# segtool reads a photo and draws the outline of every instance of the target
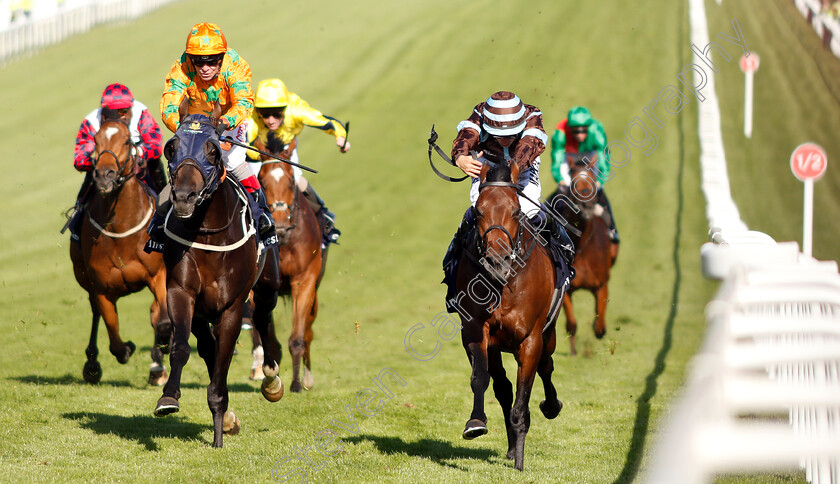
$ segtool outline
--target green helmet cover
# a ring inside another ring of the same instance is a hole
[[[567,117],[568,121],[568,126],[573,127],[578,127],[583,126],[587,127],[594,121],[588,109],[582,106],[572,107],[569,112]]]

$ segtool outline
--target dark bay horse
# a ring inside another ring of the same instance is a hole
[[[155,408],[155,416],[161,416],[179,411],[181,372],[190,355],[189,335],[196,335],[198,353],[205,362],[210,378],[206,400],[213,416],[214,434],[213,447],[222,447],[223,433],[237,434],[240,427],[238,418],[228,408],[227,375],[241,326],[244,301],[253,287],[255,304],[254,323],[267,345],[262,393],[270,401],[278,401],[283,395],[282,381],[278,378],[279,344],[268,333],[279,285],[277,254],[275,247],[261,253],[252,217],[248,211],[249,195],[225,172],[220,143],[214,132],[214,121],[203,115],[184,116],[175,136],[165,144],[164,153],[170,162],[172,208],[166,218],[164,230],[167,236],[163,256],[167,269],[167,300],[174,331],[171,352],[171,375]]]
[[[168,352],[171,328],[166,306],[166,274],[161,254],[146,254],[142,249],[149,237],[145,230],[154,209],[155,198],[135,175],[137,171],[129,127],[123,120],[104,121],[95,137],[95,143],[93,179],[96,187],[86,208],[86,214],[81,223],[79,243],[70,243],[70,254],[76,280],[88,292],[92,315],[91,335],[86,353],[88,359],[84,366],[83,377],[88,383],[97,383],[101,379],[102,369],[98,361],[97,336],[100,317],[104,319],[110,340],[110,351],[120,363],[126,364],[136,348],[131,341],[124,342],[120,336],[116,303],[119,298],[148,287],[155,296],[150,310],[151,322],[155,335],[149,379],[149,384],[162,385],[167,379],[162,353]]]
[[[608,299],[608,283],[610,276],[610,270],[616,259],[618,252],[618,244],[612,242],[609,235],[609,226],[603,217],[605,208],[597,203],[598,189],[595,174],[587,168],[587,163],[594,163],[595,153],[589,153],[584,156],[573,154],[567,156],[572,184],[561,192],[559,187],[549,198],[549,204],[582,233],[578,237],[570,230],[570,236],[575,246],[575,258],[573,264],[576,274],[563,301],[567,323],[566,328],[570,341],[570,353],[576,356],[576,341],[577,321],[574,315],[571,294],[578,289],[585,289],[591,292],[595,298],[595,306],[596,314],[593,326],[596,337],[600,339],[606,332],[606,310]],[[574,209],[565,203],[563,199],[572,201],[576,205]]]
[[[278,237],[279,261],[279,271],[281,278],[281,294],[292,299],[293,322],[288,344],[292,360],[293,378],[289,389],[293,392],[300,392],[302,388],[310,389],[315,383],[311,371],[310,346],[313,336],[312,326],[317,314],[318,305],[317,290],[324,272],[326,260],[326,250],[321,248],[321,230],[314,212],[296,185],[291,166],[285,163],[263,164],[259,177],[274,218]],[[303,363],[301,380],[301,359]]]
[[[478,218],[476,231],[468,241],[461,259],[456,282],[459,295],[458,309],[462,323],[462,342],[472,367],[471,386],[474,396],[473,411],[463,433],[464,439],[472,439],[487,433],[487,419],[484,409],[485,394],[492,376],[495,396],[503,409],[508,440],[507,459],[513,459],[517,470],[523,470],[525,438],[530,425],[529,400],[536,373],[543,381],[546,398],[539,406],[546,418],[553,419],[558,415],[562,407],[551,379],[556,338],[554,321],[547,321],[555,285],[555,274],[552,261],[547,249],[525,225],[527,221],[520,210],[517,183],[520,168],[501,165],[485,165],[481,170],[479,196],[475,206]],[[515,401],[512,386],[505,373],[501,356],[502,351],[514,354],[518,365]]]

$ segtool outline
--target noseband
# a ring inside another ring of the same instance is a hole
[[[198,195],[195,205],[198,206],[212,196],[220,184],[220,171],[218,165],[214,165],[209,178],[199,164],[194,160],[189,158],[182,161],[172,170],[171,177],[171,182],[173,189],[176,185],[177,175],[180,169],[185,166],[191,166],[201,174],[203,186]]]
[[[287,223],[282,226],[279,224],[275,224],[275,232],[279,237],[282,232],[290,232],[296,228],[295,216],[299,210],[299,200],[294,185],[294,179],[290,183],[290,187],[293,194],[293,201],[291,207],[288,203],[281,201],[276,201],[269,205],[269,207],[272,213],[279,211],[285,211],[289,213],[284,219]]]

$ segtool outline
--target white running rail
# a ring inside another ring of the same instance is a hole
[[[807,481],[822,484],[840,484],[840,276],[836,262],[820,262],[801,254],[797,243],[777,243],[766,234],[747,230],[731,197],[720,128],[720,115],[713,89],[714,75],[709,75],[708,99],[699,105],[699,128],[703,192],[706,198],[711,241],[700,249],[704,276],[723,282],[706,309],[708,328],[703,346],[691,362],[687,382],[660,431],[643,482],[659,484],[712,482],[716,475],[804,469]],[[703,0],[689,0],[693,45],[707,45],[708,35]]]
[[[33,0],[26,2],[15,0],[0,0],[0,67],[13,60],[30,55],[47,46],[59,43],[73,35],[86,32],[98,25],[135,19],[153,10],[178,0]],[[22,4],[27,4],[27,10],[12,8]]]

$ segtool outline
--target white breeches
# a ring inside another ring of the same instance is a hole
[[[538,156],[532,165],[521,173],[517,182],[519,186],[523,188],[522,193],[535,202],[539,203],[541,195],[541,187],[539,175],[540,159]],[[540,210],[540,207],[524,197],[519,196],[520,207],[523,213],[530,218],[535,217]],[[473,179],[470,191],[470,201],[472,206],[475,206],[479,193],[479,179]],[[487,159],[481,156],[480,161],[487,164]]]

